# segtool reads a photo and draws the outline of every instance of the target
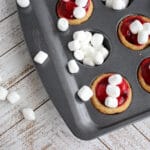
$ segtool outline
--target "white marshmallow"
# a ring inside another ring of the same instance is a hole
[[[81,7],[85,7],[87,5],[88,1],[89,0],[75,0],[76,5]]]
[[[83,59],[83,64],[90,66],[93,66],[91,67],[95,66],[95,64],[92,58],[88,57],[87,57]]]
[[[139,44],[146,44],[147,43],[149,39],[149,34],[145,31],[143,30],[139,32],[138,35],[137,40]]]
[[[70,73],[75,74],[73,73],[78,73],[79,71],[79,67],[75,60],[73,59],[69,61],[68,64],[68,69]]]
[[[106,59],[109,53],[109,52],[102,44],[102,47],[101,45],[99,49],[98,49],[101,53],[102,54],[104,59]]]
[[[106,92],[108,95],[108,96],[116,98],[120,96],[120,88],[117,86],[109,84],[106,88]]]
[[[143,30],[143,26],[141,22],[138,20],[136,20],[132,22],[129,27],[131,32],[134,34],[136,34],[140,31]]]
[[[30,108],[24,108],[22,111],[24,118],[30,121],[36,120],[35,119],[35,115],[34,111]]]
[[[124,9],[123,6],[124,6],[124,2],[121,0],[113,0],[112,3],[112,8],[115,10],[120,10]]]
[[[29,6],[30,4],[30,0],[16,0],[18,5],[23,8],[25,8]]]
[[[91,41],[92,37],[92,33],[88,31],[85,31],[85,41],[84,39],[83,43],[89,43]]]
[[[125,9],[128,5],[129,4],[129,0],[122,0],[123,2],[123,9]]]
[[[105,5],[108,7],[112,8],[112,1],[114,0],[106,0]]]
[[[117,108],[118,106],[118,100],[115,98],[111,97],[107,97],[105,100],[105,106],[109,107],[110,108]]]
[[[119,74],[113,74],[115,75],[111,75],[108,79],[109,84],[116,85],[118,85],[122,83],[122,76]]]
[[[86,38],[85,32],[81,30],[82,31],[78,31],[74,32],[73,37],[74,40],[77,40],[81,42],[83,41],[84,42]]]
[[[43,51],[39,51],[34,58],[34,61],[39,64],[43,64],[46,60],[48,58],[48,54]]]
[[[83,50],[85,57],[89,57],[93,58],[93,57],[95,54],[95,49],[89,44],[87,45],[85,47],[84,46],[82,50]]]
[[[14,91],[12,92],[10,92],[7,97],[7,100],[12,104],[13,104],[17,103],[20,99],[20,97],[18,93]]]
[[[68,43],[68,47],[70,51],[75,51],[80,49],[80,45],[81,46],[79,41],[77,40],[73,40],[75,41],[72,41]]]
[[[67,31],[69,27],[69,23],[68,20],[64,18],[60,18],[59,20],[58,18],[57,27],[60,31]]]
[[[1,76],[0,77],[0,82],[4,81],[3,80]]]
[[[79,93],[77,93],[79,97],[81,100],[86,102],[87,101],[93,96],[93,92],[90,87],[89,87],[85,85],[77,92]]]
[[[8,90],[5,88],[1,86],[0,87],[0,101],[2,101],[6,100],[6,98],[8,94]]]
[[[80,7],[76,7],[73,11],[73,14],[76,19],[81,19],[85,17],[86,15],[86,10],[84,8]]]
[[[95,54],[94,61],[96,65],[100,65],[103,64],[104,60],[104,58],[101,52],[98,52]]]
[[[83,51],[79,50],[78,50],[74,52],[74,56],[77,60],[82,61],[84,59],[84,55]]]
[[[150,23],[144,23],[143,26],[143,30],[147,32],[149,35],[150,33]]]
[[[104,36],[102,34],[96,33],[92,36],[91,43],[93,46],[94,47],[96,48],[102,45],[104,40]]]

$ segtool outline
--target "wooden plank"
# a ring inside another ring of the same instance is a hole
[[[87,141],[82,141],[74,137],[72,134],[66,126],[50,101],[46,103],[36,111],[37,120],[34,122],[23,120],[22,121],[0,137],[0,148],[7,149],[29,149],[44,150],[48,149],[53,150],[106,150],[107,148],[97,140]]]
[[[25,43],[21,43],[11,51],[2,57],[0,57],[0,75],[3,79],[3,83],[1,83],[7,87],[13,86],[12,85],[16,82],[17,82],[22,78],[27,75],[27,74],[33,70],[34,70],[33,65],[33,63],[30,56],[26,46]]]
[[[146,137],[150,142],[150,116],[149,118],[143,119],[143,120],[136,123],[134,125],[139,131],[140,132],[145,136],[146,136]]]
[[[9,102],[2,102],[0,106],[0,127],[1,125],[0,131],[0,135],[1,135],[18,122],[22,119],[22,115],[19,110],[25,107],[30,107],[34,109],[38,107],[44,102],[48,99],[47,93],[46,93],[36,72],[33,72],[32,74],[20,82],[19,81],[16,85],[9,89],[11,90],[9,91],[13,90],[17,91],[20,95],[21,97],[21,102],[16,105],[12,105],[7,103]]]
[[[23,35],[21,29],[19,20],[18,15],[16,12],[15,14],[0,23],[0,36],[1,34],[0,39],[0,56],[1,56],[8,51],[13,47],[22,41],[23,41]]]
[[[131,125],[128,126],[123,128],[115,131],[109,134],[105,135],[100,138],[101,141],[107,145],[110,149],[115,150],[126,150],[124,149],[129,150],[149,150],[150,148],[150,142],[143,136]]]
[[[16,5],[15,0],[0,0],[0,21],[7,17],[11,14],[16,11]]]

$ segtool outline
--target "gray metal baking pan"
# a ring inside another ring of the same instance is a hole
[[[148,116],[150,115],[150,94],[142,89],[138,82],[137,75],[138,66],[142,60],[150,55],[150,47],[140,52],[136,52],[128,49],[120,43],[117,34],[117,26],[120,20],[126,16],[132,14],[141,14],[146,16],[150,16],[150,0],[133,0],[127,9],[119,11],[115,11],[104,6],[104,4],[99,0],[93,0],[94,6],[94,11],[90,19],[86,22],[80,25],[70,27],[69,31],[63,33],[58,31],[56,26],[58,18],[56,12],[56,8],[57,0],[32,0],[29,7],[24,9],[18,7],[19,14],[22,27],[27,44],[32,57],[33,58],[39,50],[42,50],[49,54],[49,59],[42,65],[35,64],[44,85],[53,102],[63,119],[74,134],[81,139],[87,140],[92,139],[118,128]],[[76,93],[82,85],[90,85],[94,78],[101,74],[109,72],[116,72],[121,74],[126,77],[132,86],[133,94],[133,98],[132,103],[128,109],[124,112],[116,115],[106,115],[98,112],[92,105],[90,101],[86,103],[81,102]],[[67,44],[72,38],[73,32],[79,30],[89,30],[95,32],[102,32],[107,38],[106,45],[110,50],[110,55],[103,65],[92,68],[79,63],[80,71],[78,74],[72,75],[67,71],[66,65],[69,59],[73,58],[72,53],[67,49]]]

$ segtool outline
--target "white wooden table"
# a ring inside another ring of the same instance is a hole
[[[44,89],[38,76],[28,52],[23,36],[20,25],[18,17],[18,13],[16,7],[15,0],[0,0],[0,75],[4,79],[2,84],[6,87],[11,90],[17,90],[21,97],[21,102],[16,105],[12,105],[7,102],[0,102],[0,150],[47,150],[45,149],[54,150],[103,150],[107,149],[122,150],[122,149],[129,150],[150,150],[150,118],[144,119],[144,120],[128,126],[103,136],[91,141],[82,141],[73,136],[56,110]],[[20,112],[21,109],[28,106],[32,107],[35,111],[37,118],[35,122],[32,122],[24,120],[22,115]]]

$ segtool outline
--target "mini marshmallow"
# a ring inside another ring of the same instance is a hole
[[[79,97],[81,100],[86,102],[87,101],[93,96],[93,92],[90,87],[89,87],[85,85],[77,92],[79,93],[77,93]]]
[[[25,8],[29,6],[30,4],[30,0],[16,0],[18,5],[23,8]]]
[[[85,17],[86,15],[86,10],[84,8],[80,7],[76,7],[73,11],[73,14],[76,19],[81,19]]]
[[[143,26],[143,30],[147,32],[149,35],[150,33],[150,23],[144,23]]]
[[[0,87],[0,101],[2,101],[6,100],[6,98],[8,94],[8,90],[5,88],[1,86]]]
[[[60,31],[67,31],[69,27],[69,23],[68,20],[64,18],[60,18],[59,20],[58,18],[57,27]]]
[[[124,9],[124,2],[121,0],[113,0],[112,3],[112,8],[115,10],[120,10]]]
[[[106,0],[105,4],[106,6],[111,8],[112,6],[112,1],[114,0]]]
[[[47,59],[48,58],[48,54],[43,51],[39,51],[34,58],[34,61],[39,64],[43,64]]]
[[[109,84],[106,88],[106,92],[108,95],[108,96],[116,98],[120,96],[120,88],[117,86]]]
[[[83,47],[83,50],[85,57],[91,57],[92,58],[95,54],[95,49],[89,44],[90,45],[85,45],[87,46]]]
[[[85,41],[82,42],[86,43],[89,43],[91,41],[92,37],[92,33],[88,31],[87,31],[83,34],[85,34]]]
[[[100,46],[99,50],[103,56],[104,59],[106,59],[109,53],[109,49],[108,51],[103,45],[101,46]]]
[[[83,59],[83,64],[90,66],[93,66],[91,67],[95,66],[95,64],[92,58],[88,57],[87,57]]]
[[[87,5],[88,1],[89,0],[75,0],[76,5],[81,7],[85,7]]]
[[[68,69],[70,73],[75,74],[73,73],[78,73],[79,71],[79,67],[75,60],[73,59],[69,61],[68,64]]]
[[[93,46],[94,47],[96,48],[102,45],[104,40],[104,36],[102,34],[96,33],[92,36],[91,43]]]
[[[84,53],[80,50],[78,50],[74,52],[74,56],[77,60],[82,61],[84,58]]]
[[[7,100],[12,104],[13,104],[17,103],[20,99],[20,97],[18,93],[14,91],[12,92],[10,92],[7,97]]]
[[[111,75],[108,79],[109,84],[116,85],[118,85],[122,83],[122,76],[119,74],[113,74],[115,75]]]
[[[118,100],[115,98],[111,97],[107,97],[105,100],[105,106],[109,107],[110,108],[117,108],[118,106]]]
[[[36,120],[35,119],[35,115],[34,111],[30,108],[24,108],[22,111],[24,118],[30,121]]]
[[[98,52],[95,54],[94,61],[96,65],[100,65],[104,62],[104,58],[101,52]]]
[[[139,32],[138,35],[137,40],[139,44],[146,44],[147,43],[149,39],[149,34],[145,31],[143,30]]]
[[[74,32],[73,37],[74,40],[79,40],[77,41],[84,42],[86,40],[86,36],[84,31],[80,30],[82,31],[78,31]]]
[[[138,20],[136,20],[131,23],[129,29],[130,27],[130,31],[134,34],[136,34],[140,31],[143,30],[143,26],[141,22]]]
[[[77,40],[73,40],[75,41],[72,41],[68,43],[68,47],[70,51],[75,51],[80,49],[80,42]]]

